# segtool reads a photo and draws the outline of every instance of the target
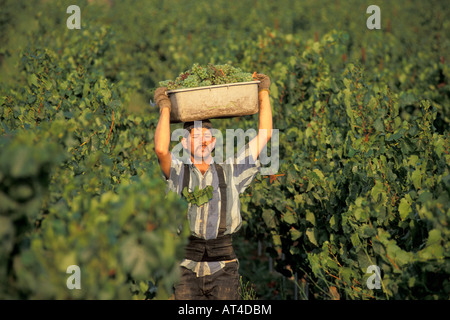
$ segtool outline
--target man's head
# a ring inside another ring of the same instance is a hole
[[[196,160],[201,161],[209,158],[211,154],[214,149],[216,141],[212,133],[212,123],[208,120],[202,120],[200,126],[200,121],[192,122],[184,122],[184,129],[187,130],[185,137],[182,138],[182,144],[185,149],[189,151],[192,157]]]

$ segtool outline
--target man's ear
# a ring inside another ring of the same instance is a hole
[[[188,143],[186,138],[184,136],[181,140],[182,145],[184,149],[188,150]]]

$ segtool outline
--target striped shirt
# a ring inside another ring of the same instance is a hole
[[[210,185],[213,187],[213,197],[206,203],[200,207],[189,202],[187,216],[189,223],[191,235],[207,240],[217,238],[219,223],[221,203],[218,175],[215,167],[213,158],[207,170],[203,176],[200,171],[192,162],[190,158],[184,160],[178,159],[172,151],[172,159],[169,177],[167,180],[167,193],[170,190],[177,193],[181,196],[183,179],[185,173],[190,175],[189,184],[189,191],[192,191],[197,186],[202,189]],[[253,161],[253,157],[248,151],[248,144],[241,148],[238,152],[235,158],[227,159],[225,163],[221,163],[224,172],[225,182],[227,186],[226,227],[225,235],[234,233],[238,231],[242,224],[242,220],[240,212],[240,203],[239,194],[243,193],[256,176],[260,169],[260,160]],[[203,262],[197,262],[186,259],[181,262],[181,266],[185,267],[195,272],[198,277],[210,275],[222,269],[225,265],[225,261]],[[184,172],[184,162],[189,164],[189,172]]]

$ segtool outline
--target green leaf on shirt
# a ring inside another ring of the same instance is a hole
[[[189,192],[187,187],[184,188],[182,192],[183,195],[189,203],[194,204],[200,207],[211,200],[213,196],[213,188],[212,186],[208,186],[200,190],[198,186],[196,186],[192,192]]]

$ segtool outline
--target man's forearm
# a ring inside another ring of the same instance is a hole
[[[270,139],[272,134],[272,113],[270,101],[269,97],[269,93],[266,89],[258,93],[259,99],[259,104],[260,108],[259,115],[259,131],[257,136],[249,143],[250,151],[254,160],[258,158],[260,153]]]
[[[160,117],[156,128],[155,135],[155,151],[158,156],[167,154],[169,153],[170,139],[170,112],[169,108],[163,108],[160,113]]]
[[[259,93],[259,102],[260,106],[259,119],[259,130],[266,130],[267,136],[267,140],[261,142],[267,143],[271,136],[272,126],[272,113],[269,96],[269,92],[265,90],[264,90]]]

